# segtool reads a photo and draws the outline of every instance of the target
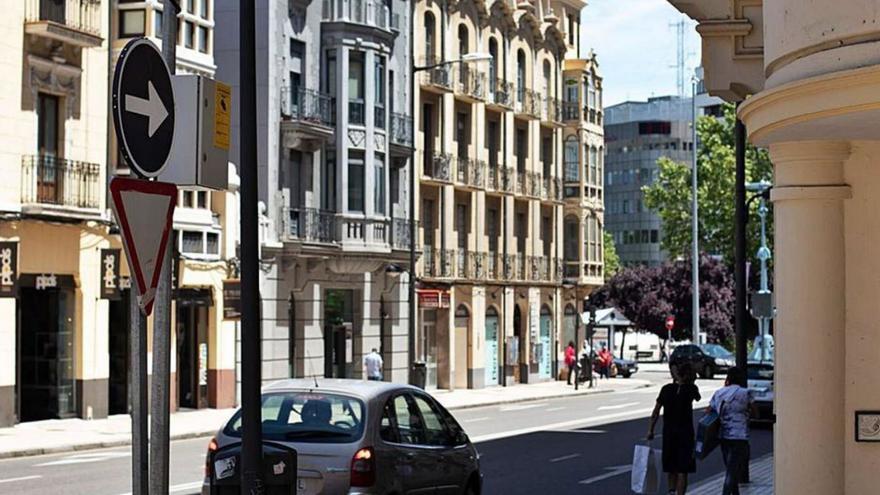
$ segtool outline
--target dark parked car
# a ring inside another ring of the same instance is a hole
[[[691,344],[687,344],[676,347],[672,354],[670,360],[670,365],[675,365],[681,363],[689,363],[700,377],[706,379],[712,379],[718,373],[724,373],[735,364],[733,354],[717,344],[705,344],[701,346]]]
[[[624,378],[629,378],[638,371],[638,365],[636,361],[619,358],[614,358],[613,365],[612,376],[620,376]]]

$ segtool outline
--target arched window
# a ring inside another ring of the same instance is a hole
[[[462,22],[458,27],[459,59],[470,52],[469,48],[468,29]],[[459,64],[459,81],[462,86],[466,88],[469,70],[469,64]]]
[[[579,180],[578,145],[578,137],[571,135],[566,138],[564,148],[564,163],[565,167],[564,180],[567,182],[576,182]]]
[[[434,15],[430,12],[426,12],[424,20],[425,44],[425,60],[426,64],[434,63],[435,59],[435,20]]]
[[[578,245],[579,241],[578,236],[579,226],[579,222],[577,217],[573,215],[568,215],[564,221],[564,238],[563,243],[564,251],[563,255],[566,262],[576,262],[579,260]]]
[[[489,41],[489,53],[492,57],[489,63],[489,88],[491,92],[495,91],[497,83],[498,71],[498,44],[495,38],[493,36]]]
[[[549,98],[553,96],[554,94],[551,76],[551,65],[549,61],[545,60],[543,64],[543,71],[544,97]]]
[[[456,308],[455,315],[458,319],[460,316],[461,318],[465,318],[469,317],[469,312],[467,308],[463,303]]]
[[[526,81],[526,61],[525,52],[520,48],[517,53],[517,102],[522,103],[524,99]]]

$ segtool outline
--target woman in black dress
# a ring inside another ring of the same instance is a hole
[[[696,469],[695,450],[695,437],[693,421],[693,403],[701,398],[698,388],[694,383],[696,374],[688,363],[670,367],[674,382],[664,386],[661,390],[649,423],[648,440],[652,440],[654,436],[654,428],[663,408],[663,428],[662,459],[663,469],[668,475],[669,494],[686,495],[688,473],[694,473]]]

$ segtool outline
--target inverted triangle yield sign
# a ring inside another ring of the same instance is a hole
[[[130,269],[133,271],[139,296],[138,301],[144,314],[150,315],[160,275],[162,262],[166,254],[169,234],[172,228],[173,214],[177,198],[177,187],[173,184],[136,179],[114,178],[110,184],[113,209],[119,224]]]

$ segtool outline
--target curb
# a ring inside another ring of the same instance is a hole
[[[583,391],[572,391],[568,393],[562,393],[537,397],[527,397],[519,399],[499,400],[475,404],[466,404],[454,406],[444,406],[448,411],[464,410],[501,405],[531,402],[537,402],[545,400],[554,399],[576,397],[599,394],[621,392],[621,390],[609,389],[586,389]],[[652,386],[650,382],[627,389],[626,391],[642,389]],[[442,404],[441,400],[434,396],[438,401]]]
[[[64,453],[125,446],[131,445],[131,439],[113,440],[74,444],[69,445],[27,449],[16,451],[6,451],[0,452],[0,460]],[[192,439],[210,436],[217,432],[217,427],[210,430],[205,430],[178,434],[170,436],[170,441],[174,441]]]

